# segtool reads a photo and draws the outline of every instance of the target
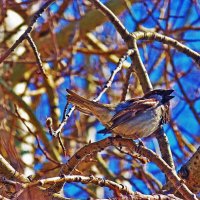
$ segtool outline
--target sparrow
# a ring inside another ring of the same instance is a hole
[[[73,104],[77,109],[87,115],[94,115],[106,128],[98,132],[101,133],[112,133],[115,135],[132,139],[137,139],[146,137],[157,131],[161,126],[169,121],[169,102],[174,96],[169,95],[175,90],[170,89],[168,90],[160,89],[156,89],[151,91],[147,93],[142,97],[137,98],[133,98],[119,103],[115,105],[111,104],[103,104],[89,100],[80,96],[71,90],[67,89],[67,96],[68,102]]]

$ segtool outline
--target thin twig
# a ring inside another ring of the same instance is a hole
[[[131,55],[135,52],[134,51],[133,49],[129,49],[126,53],[127,54],[125,54],[120,58],[116,68],[112,73],[107,82],[104,86],[103,89],[96,98],[93,99],[94,102],[99,101],[103,94],[110,88],[115,76],[121,69],[125,60]]]
[[[67,103],[64,110],[62,122],[60,124],[57,130],[54,130],[49,133],[53,132],[52,133],[52,135],[56,137],[58,136],[58,132],[59,134],[67,122],[68,119],[71,115],[75,109],[75,106],[71,107],[67,113],[67,111],[68,103]],[[51,130],[53,129],[48,129]]]
[[[110,21],[111,21],[117,30],[125,41],[126,41],[126,37],[129,36],[129,32],[127,30],[121,22],[112,11],[108,8],[102,3],[98,0],[90,0],[94,5],[95,3],[95,6],[101,10],[103,14],[106,14],[104,15],[109,16]]]
[[[54,160],[48,155],[47,151],[43,150],[43,148],[41,147],[39,139],[36,133],[33,133],[29,127],[26,123],[24,119],[21,117],[19,113],[16,104],[15,106],[15,110],[16,114],[18,117],[22,122],[30,133],[35,137],[38,145],[39,150],[40,149],[47,159],[54,163],[58,165],[60,165],[60,163]]]
[[[124,101],[126,97],[127,91],[128,93],[129,81],[130,80],[133,70],[133,65],[131,65],[128,69],[126,74],[125,81],[122,92],[121,99],[120,101]]]
[[[46,2],[45,2],[41,8],[35,13],[28,27],[25,31],[15,42],[0,58],[0,62],[1,64],[4,60],[5,59],[10,55],[23,40],[26,39],[27,35],[32,31],[33,27],[33,26],[41,15],[49,6],[51,4],[56,1],[54,0],[50,0]]]
[[[37,63],[39,67],[41,72],[46,79],[47,77],[47,76],[43,67],[41,58],[40,57],[40,53],[39,53],[35,44],[30,34],[28,33],[26,38],[28,41],[33,50],[35,56],[37,61]]]

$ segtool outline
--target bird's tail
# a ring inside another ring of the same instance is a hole
[[[108,121],[112,117],[110,116],[111,112],[111,109],[108,107],[102,104],[96,103],[98,102],[91,101],[87,99],[80,96],[74,92],[68,89],[67,90],[67,94],[68,92],[67,98],[69,102],[70,103],[71,103],[79,110],[85,114],[89,114],[88,115],[92,114],[96,116],[100,121],[104,123]]]

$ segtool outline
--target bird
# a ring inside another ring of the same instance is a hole
[[[123,101],[117,104],[104,104],[97,102],[92,101],[80,96],[71,90],[67,89],[67,98],[68,102],[73,104],[78,110],[87,115],[94,115],[105,127],[105,129],[99,131],[98,133],[111,133],[117,136],[133,139],[138,139],[148,137],[161,128],[163,124],[169,122],[169,101],[175,97],[170,94],[175,90],[171,89],[156,89],[149,92],[145,94],[141,97],[138,97]]]

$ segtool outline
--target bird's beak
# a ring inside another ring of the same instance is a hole
[[[165,96],[167,96],[171,94],[171,93],[175,91],[172,89],[168,89],[170,90],[165,90],[164,93]]]
[[[175,97],[173,96],[168,95],[170,96],[165,96],[165,101],[168,101],[172,99],[173,98]]]
[[[174,98],[174,96],[170,96],[171,93],[175,91],[171,89],[167,90],[165,90],[164,94],[164,98],[167,102],[168,101],[173,98]]]

